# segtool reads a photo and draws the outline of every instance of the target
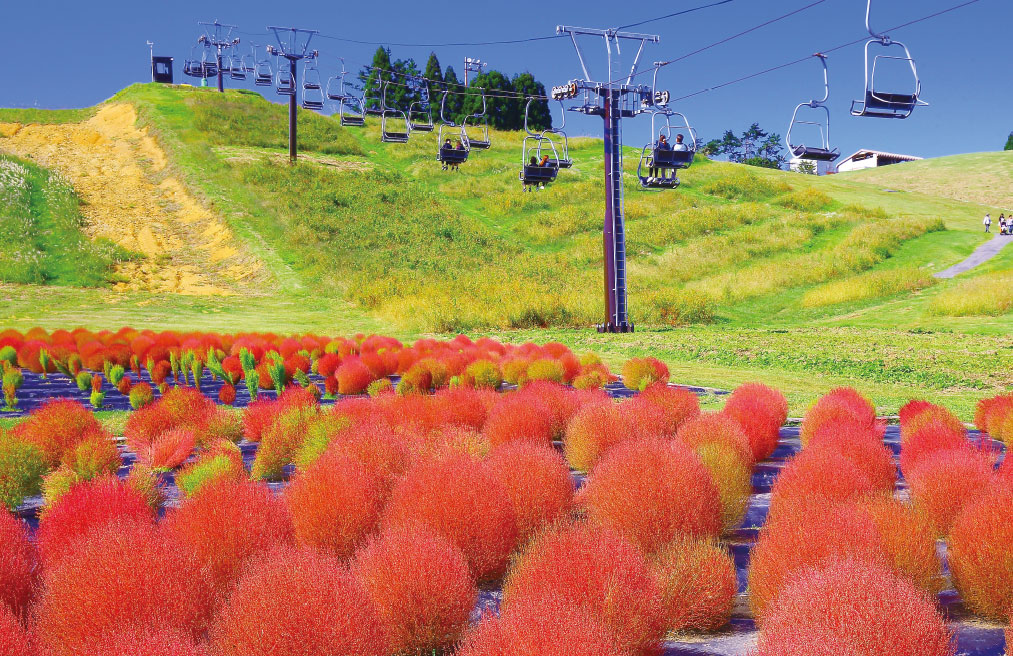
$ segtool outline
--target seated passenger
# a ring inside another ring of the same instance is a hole
[[[453,149],[452,144],[450,138],[447,138],[441,147],[441,151],[448,151]],[[446,160],[441,158],[443,163],[442,170],[448,170],[448,165]]]
[[[689,150],[688,146],[684,143],[684,139],[683,134],[680,133],[676,135],[675,143],[672,147],[672,150],[677,151],[684,152]]]
[[[652,152],[651,164],[649,171],[649,175],[648,182],[655,182],[659,176],[661,169],[656,165],[654,156]],[[654,151],[667,151],[671,150],[671,146],[668,142],[665,134],[661,134],[655,145]]]
[[[534,183],[529,181],[526,176],[523,182],[523,191],[526,192],[530,191]],[[538,167],[538,162],[536,156],[532,155],[527,166],[530,167]]]

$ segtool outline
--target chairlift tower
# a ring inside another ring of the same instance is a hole
[[[476,58],[466,57],[464,60],[464,86],[467,87],[469,80],[469,72],[474,72],[481,75],[483,69],[488,66],[488,62],[483,62]]]
[[[659,43],[660,36],[607,29],[594,29],[561,25],[556,28],[556,34],[570,36],[581,66],[583,78],[552,90],[553,98],[559,100],[582,96],[583,104],[569,109],[587,115],[601,116],[604,124],[604,156],[606,199],[603,234],[605,305],[607,314],[606,321],[597,327],[599,332],[620,333],[633,332],[635,326],[629,322],[627,311],[627,283],[624,217],[623,155],[622,150],[622,119],[634,117],[649,110],[656,102],[654,89],[650,86],[633,84],[644,48],[649,43]],[[604,81],[595,81],[591,76],[577,36],[593,36],[603,39],[607,56],[607,76]],[[623,43],[631,43],[636,49],[631,68],[625,78],[613,78],[613,72],[620,69]]]
[[[231,38],[232,31],[239,28],[234,25],[221,24],[216,20],[212,22],[198,22],[199,27],[204,28],[204,33],[197,41],[216,50],[217,77],[217,86],[219,93],[224,91],[222,63],[222,55],[224,49],[237,46],[240,42],[239,38]]]
[[[309,51],[309,45],[312,38],[318,31],[299,28],[268,26],[275,36],[278,46],[267,46],[268,54],[278,55],[288,60],[290,69],[292,93],[289,97],[289,153],[291,162],[295,163],[297,159],[297,65],[299,61],[306,59],[314,59],[318,57],[318,51]]]

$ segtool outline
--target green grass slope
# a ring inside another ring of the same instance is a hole
[[[376,119],[365,128],[342,128],[331,118],[300,111],[300,165],[286,164],[286,109],[250,93],[135,84],[110,100],[134,103],[140,118],[170,156],[169,171],[218,212],[271,271],[274,286],[256,297],[219,300],[5,285],[0,290],[5,301],[2,325],[173,325],[207,329],[346,332],[379,330],[409,339],[423,333],[482,332],[508,340],[553,339],[604,353],[614,367],[631,354],[650,353],[667,359],[679,380],[722,387],[761,378],[788,390],[795,412],[831,385],[857,384],[890,410],[916,395],[950,402],[967,414],[975,398],[1010,384],[1010,314],[991,309],[954,315],[939,311],[939,297],[959,293],[963,280],[938,281],[930,275],[963,259],[985,240],[977,224],[985,208],[972,198],[885,184],[855,176],[812,177],[698,159],[676,191],[655,193],[636,190],[637,149],[626,150],[626,201],[631,315],[639,330],[632,336],[598,336],[587,329],[602,318],[602,142],[571,138],[573,165],[547,190],[524,194],[518,181],[522,135],[494,132],[490,151],[475,151],[460,172],[443,172],[434,160],[437,135],[417,135],[406,145],[381,143]],[[0,114],[7,121],[36,120],[7,109]],[[1000,274],[1010,252],[986,265]]]

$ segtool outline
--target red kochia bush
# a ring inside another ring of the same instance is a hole
[[[358,656],[385,656],[389,653],[387,637],[375,607],[362,585],[338,559],[310,550],[287,547],[274,550],[253,561],[233,589],[228,601],[217,618],[211,633],[211,642],[214,652],[223,656],[308,656],[314,654],[354,654]]]
[[[362,361],[355,357],[351,357],[344,360],[335,372],[335,377],[338,383],[338,392],[343,395],[361,394],[376,377]]]
[[[211,581],[218,590],[224,590],[238,576],[240,568],[246,560],[279,544],[291,543],[293,530],[290,516],[284,502],[265,485],[246,481],[221,479],[205,483],[198,493],[187,498],[181,506],[170,513],[164,521],[164,530],[186,545],[209,575]]]
[[[518,600],[511,603],[510,610],[499,617],[487,616],[466,638],[456,656],[534,656],[546,654],[565,654],[569,656],[625,656],[628,652],[621,650],[612,634],[592,612],[571,604],[558,595],[543,598]]]
[[[762,626],[770,606],[778,597],[786,584],[794,577],[808,569],[822,567],[827,561],[850,558],[890,564],[876,526],[868,516],[852,505],[823,502],[805,502],[785,510],[774,522],[768,521],[751,552],[749,574],[750,607]]]
[[[636,437],[635,426],[628,415],[620,410],[618,405],[610,401],[587,405],[576,413],[568,425],[564,439],[564,454],[571,467],[580,471],[590,471],[595,464],[608,450],[621,442]]]
[[[833,424],[826,424],[816,431],[807,448],[831,449],[844,456],[866,475],[874,488],[884,492],[892,492],[897,478],[897,471],[893,459],[893,453],[883,442],[883,432],[877,427],[870,428],[853,422],[844,422]]]
[[[45,571],[45,594],[40,601],[38,630],[45,647],[57,654],[92,654],[108,634],[131,629],[135,631],[173,629],[197,640],[208,627],[212,608],[212,589],[202,569],[187,548],[164,535],[153,526],[131,522],[121,522],[91,533],[80,542],[76,550]]]
[[[905,445],[914,432],[927,423],[936,422],[950,428],[952,432],[965,434],[966,430],[962,421],[956,416],[944,407],[925,402],[912,401],[900,409],[901,421],[901,444]]]
[[[384,492],[383,483],[377,475],[351,456],[330,450],[304,471],[299,472],[284,493],[293,522],[297,544],[327,551],[341,558],[349,557],[365,537],[377,528],[383,506]]]
[[[43,455],[49,467],[54,468],[59,465],[64,453],[88,438],[98,436],[109,437],[108,433],[89,410],[76,401],[65,399],[54,399],[46,402],[30,413],[29,417],[13,429],[15,436],[36,446]]]
[[[630,389],[642,391],[648,386],[657,383],[667,384],[669,377],[669,371],[666,365],[658,359],[650,357],[632,358],[623,365],[622,372],[623,384]]]
[[[860,505],[859,510],[868,515],[876,526],[885,549],[897,572],[920,588],[933,595],[937,594],[942,588],[943,581],[940,561],[937,554],[935,538],[928,523],[914,511],[911,505],[890,497],[882,497]]]
[[[804,447],[823,425],[847,421],[855,422],[863,426],[873,427],[876,420],[875,409],[871,402],[853,388],[847,387],[840,387],[832,390],[827,394],[819,399],[805,414],[801,429],[800,438]]]
[[[519,541],[523,543],[542,528],[556,521],[570,510],[574,494],[574,485],[569,470],[561,456],[551,447],[532,444],[514,443],[495,448],[487,460],[495,476],[507,492],[516,516]]]
[[[29,542],[26,527],[21,520],[4,508],[0,508],[0,609],[9,608],[11,612],[20,617],[27,611],[36,587],[38,574],[35,550]]]
[[[682,424],[694,418],[700,414],[699,400],[695,394],[685,388],[671,387],[663,383],[655,383],[648,386],[636,399],[659,408],[664,418],[664,435],[669,437],[674,436]]]
[[[173,428],[160,433],[145,444],[136,445],[137,462],[156,471],[168,471],[176,468],[183,464],[193,451],[196,445],[196,437],[193,431],[187,428]]]
[[[665,632],[665,620],[660,589],[650,574],[645,558],[639,549],[613,531],[582,526],[543,533],[521,556],[513,568],[503,590],[503,615],[509,617],[514,606],[557,598],[599,620],[624,653],[646,651],[657,648]]]
[[[627,442],[613,448],[595,467],[578,497],[578,503],[585,508],[590,523],[611,528],[625,536],[648,553],[653,553],[675,537],[682,536],[702,538],[718,536],[722,527],[721,504],[718,492],[707,470],[694,453],[682,444],[655,438]]]
[[[457,642],[466,628],[478,594],[463,553],[448,541],[425,529],[402,527],[386,531],[370,542],[356,554],[354,569],[376,607],[390,638],[390,653],[424,653],[449,647]]]
[[[786,586],[762,624],[758,647],[761,656],[776,656],[861,654],[871,656],[951,656],[954,652],[951,636],[942,617],[927,596],[910,583],[897,577],[884,565],[854,560],[841,560],[805,572]]]
[[[783,511],[789,510],[798,503],[811,500],[831,502],[848,502],[886,493],[873,485],[866,474],[850,460],[833,448],[814,445],[806,448],[788,461],[777,478],[771,490],[771,500],[768,518],[775,518]]]
[[[1013,512],[1013,484],[1006,481],[1000,481],[966,505],[957,517],[949,534],[948,562],[956,587],[965,603],[976,613],[1006,623],[1013,609],[1013,564],[1010,559],[1010,546],[1013,542],[1013,524],[1010,520]]]
[[[477,431],[481,431],[486,422],[491,405],[495,404],[499,397],[496,393],[464,386],[458,386],[439,390],[429,399],[435,414],[442,423],[449,425],[467,427]]]
[[[748,437],[754,460],[759,461],[768,458],[776,448],[780,429],[787,419],[788,411],[787,401],[780,391],[759,383],[745,383],[734,390],[728,399],[722,412],[736,421],[743,429]]]
[[[17,616],[9,607],[0,602],[0,656],[35,656],[37,652],[28,633]]]
[[[977,495],[984,491],[994,479],[991,463],[981,454],[971,450],[960,449],[935,451],[923,457],[908,475],[907,480],[915,510],[926,519],[937,537],[946,537],[959,511]]]
[[[516,394],[506,394],[490,410],[483,432],[492,447],[514,442],[521,442],[545,445],[550,445],[554,435],[554,416],[548,407],[537,399]]]
[[[155,520],[152,511],[144,499],[135,489],[113,477],[104,477],[96,480],[75,485],[43,514],[37,534],[37,542],[41,559],[47,568],[52,567],[65,556],[74,552],[76,543],[85,538],[90,532],[112,524],[126,521],[150,525]]]
[[[728,416],[718,413],[705,413],[685,422],[679,429],[676,435],[676,439],[692,449],[696,449],[707,444],[722,444],[737,453],[743,463],[750,467],[753,463],[753,454],[748,437],[745,432],[737,422]]]
[[[734,561],[728,553],[712,541],[687,538],[680,538],[665,546],[651,562],[651,571],[662,591],[667,630],[672,631],[696,630],[701,631],[713,631],[727,624],[730,618],[737,590],[736,571]]]
[[[93,650],[89,656],[210,656],[207,648],[199,644],[190,636],[180,631],[171,629],[149,630],[139,630],[136,626],[132,628],[109,634],[104,639],[102,644]]]
[[[516,517],[507,490],[499,482],[489,464],[464,455],[453,455],[443,459],[419,462],[394,486],[385,512],[384,523],[388,528],[416,522],[429,528],[463,550],[473,574],[479,580],[495,579],[505,573],[510,553],[517,544]]]

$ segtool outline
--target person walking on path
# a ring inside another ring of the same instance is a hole
[[[983,222],[985,229],[985,233],[989,233],[991,224],[991,218],[989,213],[986,213]]]

